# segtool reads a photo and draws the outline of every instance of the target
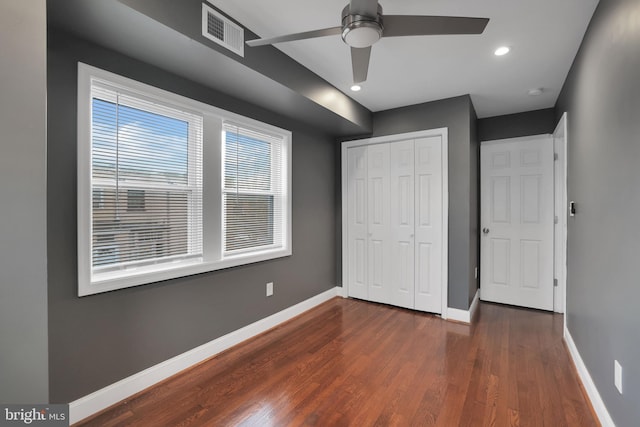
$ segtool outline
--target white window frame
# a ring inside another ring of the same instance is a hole
[[[77,165],[78,295],[83,296],[135,286],[288,256],[292,255],[291,223],[292,177],[291,145],[292,135],[289,131],[248,118],[109,72],[78,62],[78,99],[77,128],[78,132]],[[203,257],[195,259],[179,260],[174,263],[131,268],[105,274],[94,274],[92,264],[92,214],[93,202],[92,189],[91,88],[94,83],[103,84],[120,89],[135,96],[203,116],[203,212],[202,219]],[[282,138],[282,169],[284,195],[281,207],[283,214],[282,244],[273,249],[263,247],[231,254],[222,254],[224,232],[222,218],[223,183],[223,122],[232,122]]]
[[[287,216],[282,213],[283,203],[277,203],[280,197],[286,197],[290,193],[285,190],[282,194],[277,191],[277,188],[283,188],[286,183],[286,177],[283,176],[284,180],[277,183],[278,179],[278,174],[275,170],[283,170],[286,166],[288,159],[286,153],[282,152],[282,147],[279,147],[281,152],[279,156],[275,156],[275,152],[279,149],[274,146],[282,136],[277,134],[267,134],[264,129],[254,128],[250,128],[243,124],[225,121],[224,125],[241,128],[253,132],[260,133],[269,139],[265,140],[271,148],[270,177],[271,187],[267,190],[260,190],[242,191],[238,194],[249,195],[264,195],[273,196],[274,204],[274,236],[284,236],[281,240],[268,245],[236,249],[225,249],[225,242],[227,237],[223,226],[223,235],[221,240],[222,248],[222,257],[226,259],[231,259],[249,253],[256,253],[266,251],[274,251],[283,246],[282,240],[286,240],[286,235],[291,231],[286,228],[286,221],[281,221]],[[222,174],[223,184],[225,179],[224,172],[225,146],[226,132],[223,129],[222,154],[223,167]],[[222,197],[228,194],[234,194],[222,184]],[[223,221],[225,221],[224,204],[223,202]]]

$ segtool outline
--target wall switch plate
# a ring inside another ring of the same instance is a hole
[[[475,267],[475,274],[474,272],[475,276],[475,279],[479,278],[478,277],[478,267]]]
[[[266,285],[266,296],[272,296],[273,294],[273,282],[268,282]]]
[[[621,394],[623,393],[622,388],[622,368],[620,364],[617,360],[614,360],[614,383],[619,393]]]

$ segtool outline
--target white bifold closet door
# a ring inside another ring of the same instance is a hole
[[[347,149],[347,260],[346,265],[349,296],[409,308],[438,313],[442,313],[442,269],[443,227],[442,136],[435,136],[408,140],[354,147]]]

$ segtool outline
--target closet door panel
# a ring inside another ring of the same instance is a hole
[[[367,147],[356,147],[347,150],[348,174],[347,178],[348,198],[347,214],[348,224],[347,246],[348,250],[348,264],[344,267],[348,269],[348,290],[349,296],[364,299],[368,299],[368,273],[367,264],[368,260],[367,249],[368,234],[367,229],[368,196],[367,191]]]
[[[391,212],[390,237],[389,242],[391,246],[391,258],[390,262],[391,274],[390,288],[391,294],[390,304],[407,308],[414,308],[414,207],[414,140],[390,143],[390,195],[389,204]]]
[[[389,281],[391,274],[391,249],[389,237],[390,231],[390,208],[389,204],[390,188],[390,182],[389,178],[390,166],[389,156],[390,152],[390,144],[386,143],[368,146],[367,156],[368,218],[368,300],[376,302],[389,303],[391,292]]]
[[[442,142],[440,136],[415,139],[415,216],[416,220],[415,227],[416,262],[415,269],[415,309],[436,313],[442,313],[442,280],[442,260],[443,228],[442,205],[443,196],[442,191]]]

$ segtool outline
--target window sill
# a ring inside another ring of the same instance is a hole
[[[174,265],[150,266],[128,269],[116,272],[102,273],[94,276],[90,282],[86,283],[79,282],[79,297],[86,296],[126,288],[149,284],[172,279],[209,272],[244,265],[290,256],[293,252],[288,248],[282,249],[230,256],[220,260],[212,261],[194,260],[178,262]]]

